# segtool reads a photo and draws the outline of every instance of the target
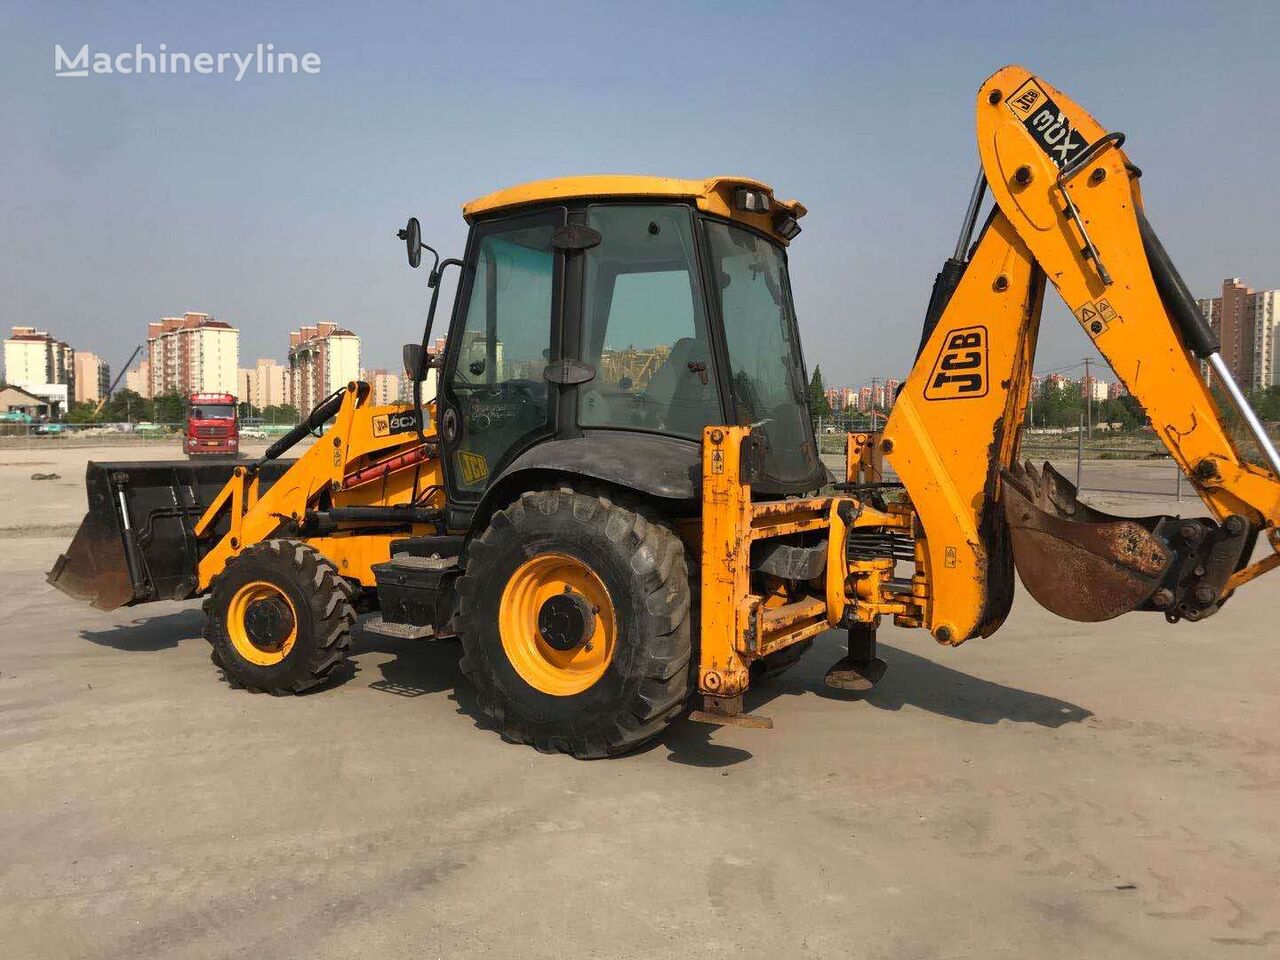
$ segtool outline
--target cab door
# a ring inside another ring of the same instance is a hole
[[[522,451],[555,430],[555,399],[545,373],[556,349],[563,256],[553,247],[553,233],[566,221],[563,208],[477,224],[472,229],[463,286],[446,349],[442,388],[441,434],[445,445],[445,477],[450,501],[475,502],[493,479]]]

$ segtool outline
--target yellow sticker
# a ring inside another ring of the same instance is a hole
[[[373,437],[387,437],[390,433],[389,417],[384,414],[382,415],[375,415],[373,418]]]
[[[712,454],[712,474],[723,474],[725,465],[724,460],[724,452],[720,449],[715,449]]]
[[[1088,333],[1095,336],[1104,332],[1110,323],[1119,319],[1118,315],[1107,299],[1101,299],[1092,303],[1087,303],[1077,311],[1078,320]]]
[[[469,451],[458,451],[457,459],[463,483],[467,485],[473,485],[485,479],[490,474],[486,459],[482,455]]]

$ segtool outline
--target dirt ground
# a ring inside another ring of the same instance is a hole
[[[1060,621],[1021,597],[998,635],[945,650],[920,631],[881,630],[888,677],[869,696],[828,693],[820,678],[842,649],[839,634],[826,634],[793,672],[756,692],[753,709],[775,720],[770,732],[679,723],[651,749],[620,759],[583,763],[503,743],[478,714],[456,667],[456,645],[357,635],[355,677],[307,697],[275,698],[228,690],[210,666],[197,603],[162,603],[106,614],[75,604],[43,581],[84,511],[83,466],[94,450],[0,450],[0,822],[0,956],[18,958],[548,957],[1184,958],[1280,956],[1280,716],[1275,627],[1280,604],[1273,581],[1246,588],[1214,619],[1171,627],[1149,614],[1093,626]],[[1173,492],[1169,464],[1087,463],[1085,485]],[[1094,501],[1138,512],[1197,512],[1196,503],[1105,494]],[[172,450],[113,448],[101,459],[165,458]]]

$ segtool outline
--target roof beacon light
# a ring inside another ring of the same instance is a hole
[[[768,194],[759,190],[755,190],[745,187],[738,187],[735,192],[735,204],[738,209],[749,213],[764,214],[770,211],[770,198]]]

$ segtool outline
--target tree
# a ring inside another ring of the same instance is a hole
[[[108,400],[97,418],[99,422],[115,423],[134,422],[152,419],[153,409],[152,402],[132,390],[125,388],[114,392]]]
[[[819,364],[814,370],[809,386],[810,411],[812,416],[816,418],[830,417],[831,412],[830,405],[826,395],[824,383]]]
[[[296,407],[291,404],[269,405],[261,410],[261,420],[267,424],[296,424],[300,419],[300,414]]]
[[[92,423],[97,420],[96,413],[97,404],[89,401],[81,401],[74,404],[64,417],[65,422],[73,424],[85,424]]]
[[[153,403],[153,420],[158,423],[175,424],[185,423],[186,417],[186,403],[183,397],[176,393],[166,393],[155,397]]]

